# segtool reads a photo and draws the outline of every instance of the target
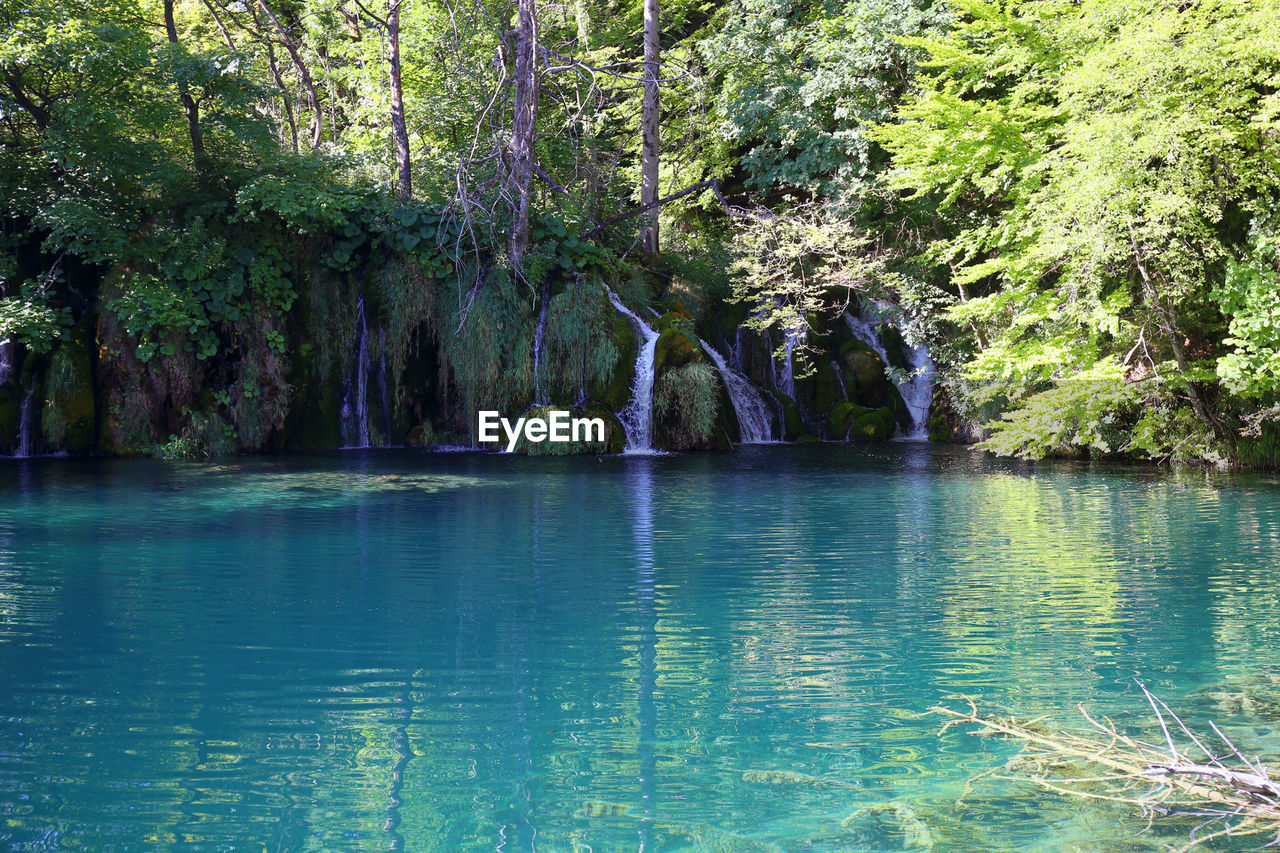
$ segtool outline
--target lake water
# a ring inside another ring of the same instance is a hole
[[[1147,824],[1129,811],[1048,795],[1016,779],[967,779],[1002,765],[1018,750],[1010,742],[939,731],[939,719],[919,714],[958,693],[1027,716],[1046,714],[1076,726],[1076,704],[1148,724],[1136,677],[1194,720],[1212,716],[1255,751],[1280,758],[1271,704],[1230,697],[1268,694],[1280,677],[1280,486],[1265,477],[1225,480],[1197,471],[1005,463],[959,448],[891,444],[745,447],[731,453],[594,460],[380,451],[207,463],[49,459],[0,463],[0,842],[15,850],[811,851],[1154,850],[1187,836],[1187,822]]]

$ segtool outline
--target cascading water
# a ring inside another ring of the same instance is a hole
[[[24,458],[34,455],[35,451],[35,390],[34,384],[27,394],[21,406],[18,440],[15,457]]]
[[[9,379],[12,373],[12,342],[8,340],[0,341],[0,385],[4,385]]]
[[[368,345],[368,328],[363,297],[358,302],[352,351],[353,360],[344,383],[340,421],[340,439],[344,447],[355,448],[366,448],[370,446],[369,422],[368,380],[370,361]]]
[[[763,443],[775,441],[774,423],[771,411],[766,404],[760,391],[743,376],[732,369],[715,349],[700,339],[701,346],[715,364],[721,376],[740,425],[742,443]]]
[[[840,395],[840,399],[846,401],[850,400],[847,388],[843,377],[843,373],[838,363],[834,358],[829,361]]]
[[[911,374],[897,387],[912,417],[913,425],[912,431],[903,437],[912,440],[928,440],[928,418],[933,396],[935,380],[935,367],[925,347],[921,345],[906,350],[905,354]]]
[[[893,381],[912,418],[912,429],[901,437],[910,440],[926,440],[928,434],[927,421],[933,393],[935,368],[926,348],[922,344],[905,350],[903,354],[908,364],[907,377]],[[846,324],[854,336],[866,343],[878,354],[886,365],[891,364],[887,354],[873,326],[846,310],[844,317]]]
[[[652,453],[652,395],[654,379],[654,359],[659,333],[636,314],[626,307],[611,289],[606,288],[610,301],[619,312],[627,316],[644,341],[637,355],[631,401],[618,415],[626,433],[625,453]]]
[[[794,399],[796,394],[793,370],[793,353],[799,339],[797,335],[788,334],[785,345],[785,358],[781,363],[774,359],[774,369],[775,387],[781,392]]]
[[[533,356],[533,365],[535,385],[534,404],[541,405],[550,402],[544,391],[542,379],[548,304],[550,296],[549,282],[543,287],[539,303],[539,316],[535,332]]]

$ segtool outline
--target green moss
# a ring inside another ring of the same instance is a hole
[[[840,399],[839,386],[829,358],[820,353],[814,360],[813,374],[804,381],[812,386],[813,390],[812,401],[812,413],[818,417],[824,417]]]
[[[900,331],[895,326],[886,323],[881,325],[877,330],[877,335],[891,366],[908,371],[910,367],[905,355],[906,345]]]
[[[665,371],[682,367],[702,360],[702,352],[696,341],[684,330],[676,328],[670,328],[661,333],[655,348],[654,365],[655,376],[660,377]]]
[[[429,420],[412,427],[409,431],[406,436],[405,442],[408,446],[422,448],[435,446],[437,443],[434,428]]]
[[[841,400],[835,403],[826,417],[825,426],[826,438],[834,440],[842,440],[846,439],[855,420],[865,414],[867,410],[853,403]]]
[[[892,411],[898,424],[905,430],[909,430],[913,425],[913,418],[910,411],[896,386],[889,381],[884,388],[886,406]]]
[[[44,432],[50,448],[81,454],[89,453],[94,445],[96,430],[95,403],[92,379],[92,357],[82,338],[77,336],[66,339],[53,355],[47,375],[45,409],[41,419]]]
[[[860,404],[871,408],[884,406],[888,400],[887,389],[890,385],[885,375],[885,366],[880,357],[864,344],[859,348],[844,345],[839,362],[850,398]]]
[[[593,418],[600,418],[605,421],[606,429],[606,440],[604,449],[599,452],[611,454],[621,453],[624,449],[626,440],[625,429],[615,413],[606,406],[599,403],[588,403],[583,409],[583,416]]]
[[[592,385],[592,396],[602,400],[614,411],[621,410],[629,402],[635,371],[635,362],[637,355],[637,341],[633,327],[627,318],[618,315],[613,322],[613,343],[619,354],[607,382],[599,381]]]
[[[767,389],[780,403],[783,410],[783,441],[795,441],[805,434],[805,431],[799,408],[791,397],[775,389]]]
[[[20,422],[20,401],[16,392],[17,388],[16,383],[7,383],[0,386],[0,455],[11,455],[15,449]]]
[[[715,319],[715,328],[723,340],[732,342],[736,338],[737,330],[746,320],[749,315],[749,310],[746,303],[721,304]]]
[[[886,441],[894,435],[896,425],[896,421],[891,410],[886,407],[868,412],[860,416],[853,421],[850,431],[850,439],[858,441]]]

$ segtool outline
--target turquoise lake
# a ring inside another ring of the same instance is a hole
[[[1273,478],[1068,463],[1025,466],[958,448],[904,444],[743,447],[731,453],[570,460],[391,450],[188,463],[129,460],[38,459],[0,463],[0,848],[27,850],[794,851],[1147,851],[1186,839],[1192,820],[1147,821],[1129,809],[1050,795],[1004,771],[965,786],[1018,753],[1013,743],[940,730],[928,708],[966,693],[987,706],[1080,727],[1078,703],[1138,727],[1151,724],[1136,678],[1193,720],[1215,719],[1251,750],[1280,762],[1280,484]]]

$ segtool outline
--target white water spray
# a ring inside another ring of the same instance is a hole
[[[618,415],[626,434],[626,444],[624,452],[630,454],[643,454],[652,453],[652,395],[654,379],[654,359],[659,333],[636,314],[626,307],[613,290],[606,287],[610,301],[619,312],[628,317],[634,327],[644,340],[637,355],[631,401]]]
[[[908,440],[927,440],[928,434],[927,422],[933,394],[935,369],[926,349],[922,344],[905,350],[903,354],[907,361],[908,372],[906,377],[894,383],[907,408],[912,420],[912,428],[901,437]],[[846,311],[843,319],[853,335],[867,344],[880,356],[886,366],[890,365],[890,360],[873,327],[864,320]]]
[[[358,300],[353,347],[353,360],[348,379],[344,386],[340,419],[340,438],[344,447],[355,448],[366,448],[370,446],[368,391],[368,375],[370,364],[368,348],[368,329],[363,297]]]
[[[743,376],[732,369],[718,352],[703,340],[699,339],[703,349],[714,362],[721,376],[740,425],[742,443],[764,443],[774,441],[772,415],[760,391]]]

